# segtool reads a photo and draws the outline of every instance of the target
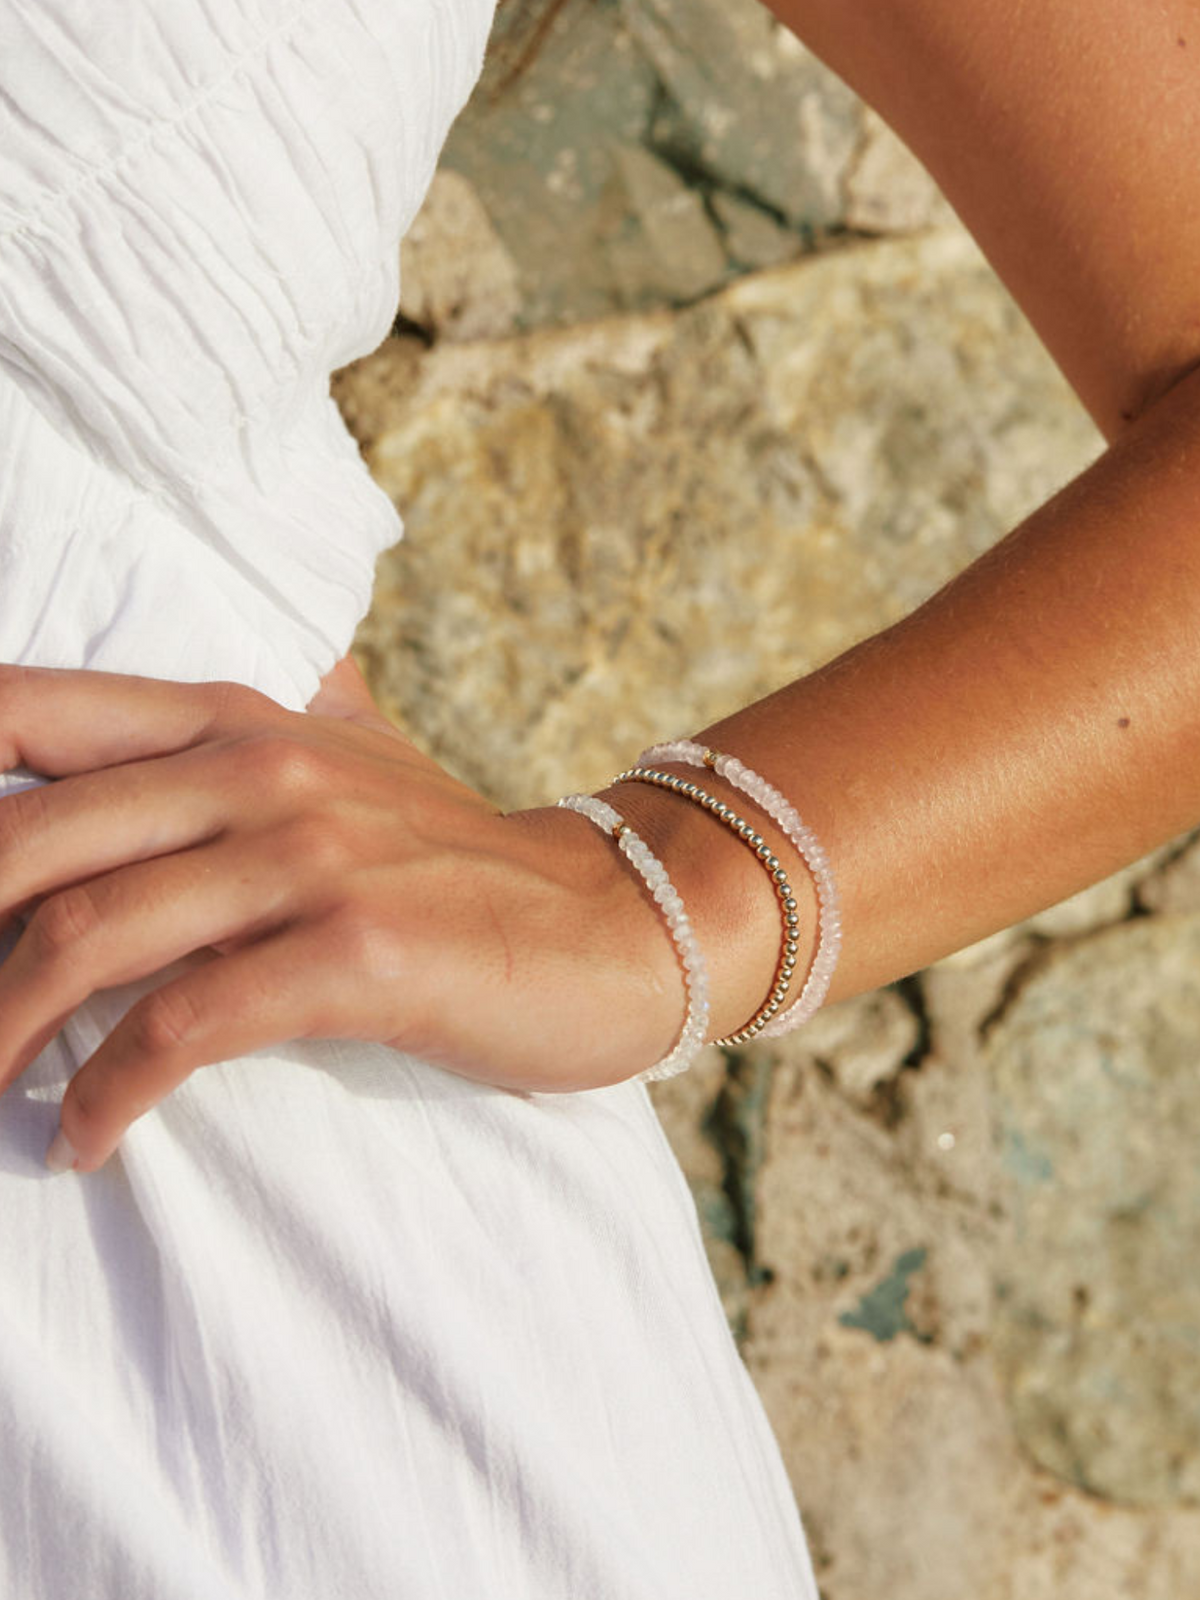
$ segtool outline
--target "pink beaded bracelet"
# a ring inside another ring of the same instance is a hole
[[[647,783],[674,793],[708,811],[712,817],[730,829],[755,855],[767,872],[780,906],[783,938],[775,973],[767,996],[750,1020],[735,1031],[713,1041],[719,1048],[748,1042],[765,1030],[769,1022],[780,1013],[788,993],[796,963],[798,947],[798,922],[797,905],[786,870],[753,824],[699,785],[657,768],[638,765],[625,771],[612,780],[614,784],[634,781]]]
[[[677,740],[654,745],[638,758],[638,766],[677,762],[711,769],[753,799],[779,826],[803,857],[813,878],[818,902],[818,940],[813,962],[797,1000],[760,1029],[762,1037],[777,1037],[807,1021],[820,1008],[828,991],[841,947],[841,923],[837,891],[826,855],[816,836],[778,789],[733,756],[712,750],[692,740]]]
[[[686,1012],[681,1034],[669,1055],[636,1075],[638,1080],[661,1079],[684,1071],[705,1041],[709,1022],[708,978],[704,960],[682,901],[670,881],[665,868],[641,838],[611,805],[593,795],[572,794],[559,799],[558,805],[581,814],[611,836],[646,884],[665,919],[683,971],[686,995]]]

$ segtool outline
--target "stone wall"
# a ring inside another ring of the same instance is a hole
[[[453,134],[431,197],[406,246],[397,335],[335,380],[336,395],[372,469],[406,516],[407,539],[381,561],[375,604],[355,647],[383,704],[438,759],[506,806],[546,802],[568,788],[599,786],[649,739],[698,727],[903,615],[1098,455],[1102,440],[928,177],[873,115],[751,0],[569,0],[505,15],[485,79]],[[654,1087],[657,1106],[694,1191],[730,1320],[781,1440],[827,1600],[1179,1600],[1200,1573],[1200,845],[1187,837],[1084,894],[900,983],[829,1009],[791,1038],[736,1053],[707,1052],[686,1076]],[[540,55],[515,83],[510,72],[540,16],[549,24]]]

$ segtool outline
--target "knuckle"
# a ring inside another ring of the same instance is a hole
[[[367,907],[351,903],[340,908],[327,918],[325,931],[328,936],[330,950],[340,964],[370,978],[388,980],[400,977],[404,963],[404,941],[397,929],[385,923]]]
[[[130,1025],[135,1047],[140,1054],[147,1056],[169,1055],[189,1046],[201,1035],[205,1021],[186,989],[169,987],[152,994],[138,1004],[130,1016]]]
[[[42,902],[34,913],[29,925],[43,957],[55,958],[77,950],[79,946],[95,936],[101,926],[101,915],[91,888],[84,883],[63,891]]]
[[[324,878],[337,875],[345,869],[352,857],[350,836],[332,812],[304,814],[290,819],[279,827],[278,836],[285,858],[308,875]]]
[[[293,797],[303,797],[325,787],[325,759],[311,746],[283,732],[270,731],[247,742],[246,758],[255,781],[267,784],[276,792]]]

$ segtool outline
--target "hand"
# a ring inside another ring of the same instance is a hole
[[[290,712],[251,689],[231,683],[184,684],[97,672],[0,666],[0,769],[22,764],[59,781],[0,800],[0,927],[25,914],[29,922],[0,972],[0,1093],[89,995],[195,954],[187,969],[138,1001],[69,1083],[62,1106],[62,1132],[80,1172],[100,1167],[130,1124],[199,1067],[298,1037],[350,1037],[379,1041],[475,1079],[521,1090],[580,1089],[628,1078],[669,1050],[683,1017],[682,985],[662,923],[616,849],[585,819],[554,806],[505,815],[428,759],[376,711],[352,664],[332,672],[307,713]]]

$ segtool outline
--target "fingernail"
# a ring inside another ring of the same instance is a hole
[[[53,1173],[59,1173],[74,1169],[78,1158],[78,1153],[60,1128],[56,1134],[45,1155],[45,1164]]]

